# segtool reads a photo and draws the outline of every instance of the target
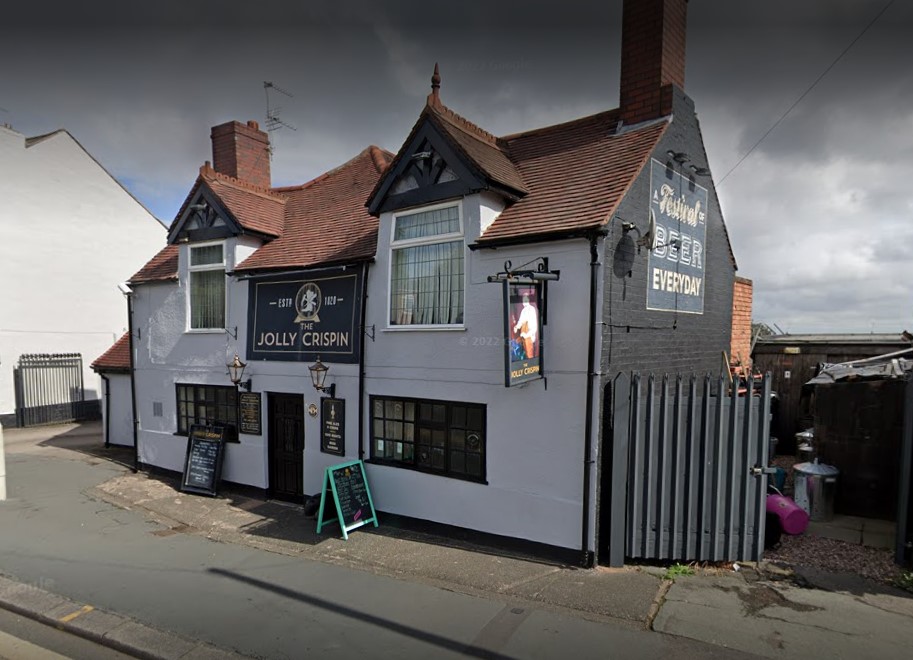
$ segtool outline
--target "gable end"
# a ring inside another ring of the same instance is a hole
[[[434,124],[425,116],[398,154],[393,167],[386,172],[380,184],[368,202],[369,213],[376,216],[382,212],[426,204],[468,195],[488,187],[484,178],[478,170],[459,155],[450,145]]]
[[[184,204],[182,212],[170,231],[168,238],[169,244],[188,241],[193,242],[226,238],[239,235],[243,232],[240,224],[234,217],[218,200],[215,194],[203,183],[191,195],[188,202]]]

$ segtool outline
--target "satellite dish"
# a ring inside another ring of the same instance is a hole
[[[649,212],[649,217],[648,228],[637,242],[638,245],[646,248],[652,251],[656,245],[656,225],[654,212],[652,207]]]

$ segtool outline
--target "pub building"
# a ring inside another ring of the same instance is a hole
[[[712,180],[693,103],[684,91],[686,0],[624,2],[620,107],[552,126],[497,137],[446,107],[437,65],[424,109],[395,156],[374,147],[301,187],[271,188],[267,137],[254,122],[225,124],[212,129],[213,164],[205,164],[168,233],[168,245],[130,280],[137,454],[141,466],[181,472],[189,427],[206,422],[226,428],[223,480],[257,489],[263,496],[298,501],[319,494],[326,466],[362,458],[381,523],[385,513],[492,536],[528,542],[529,547],[591,565],[603,549],[597,521],[608,491],[599,462],[611,438],[607,408],[613,377],[624,372],[720,374],[722,356],[729,349],[736,265]]]

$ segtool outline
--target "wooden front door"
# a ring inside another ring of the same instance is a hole
[[[270,497],[287,501],[301,502],[303,498],[304,417],[304,400],[302,394],[283,394],[269,393],[269,405],[268,457],[269,467],[269,491]]]

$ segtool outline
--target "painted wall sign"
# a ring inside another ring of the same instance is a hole
[[[360,335],[359,319],[361,290],[361,277],[359,271],[336,269],[295,276],[255,278],[251,280],[249,292],[249,315],[247,356],[249,360],[293,361],[315,361],[319,355],[323,362],[358,363]]]
[[[241,392],[239,395],[239,431],[245,434],[258,435],[262,435],[262,412],[261,397],[260,393],[252,392]]]
[[[363,461],[357,460],[326,468],[324,478],[316,532],[320,533],[323,526],[333,521],[325,520],[325,514],[332,515],[327,509],[331,501],[335,507],[336,517],[341,526],[343,538],[347,540],[349,531],[370,523],[377,527],[378,523],[366,476]]]
[[[543,377],[542,365],[542,327],[540,311],[541,290],[539,284],[518,284],[505,281],[503,286],[504,304],[505,386],[509,387]]]
[[[321,417],[321,451],[327,453],[345,455],[345,401],[341,399],[329,398],[324,398],[320,401],[322,406]]]
[[[215,426],[193,425],[188,436],[184,467],[181,484],[181,491],[216,496],[221,473],[224,451],[224,428]]]
[[[656,247],[649,253],[646,308],[654,310],[703,314],[704,296],[706,251],[706,229],[708,202],[708,190],[663,163],[653,159],[651,164],[650,207],[656,227]]]

